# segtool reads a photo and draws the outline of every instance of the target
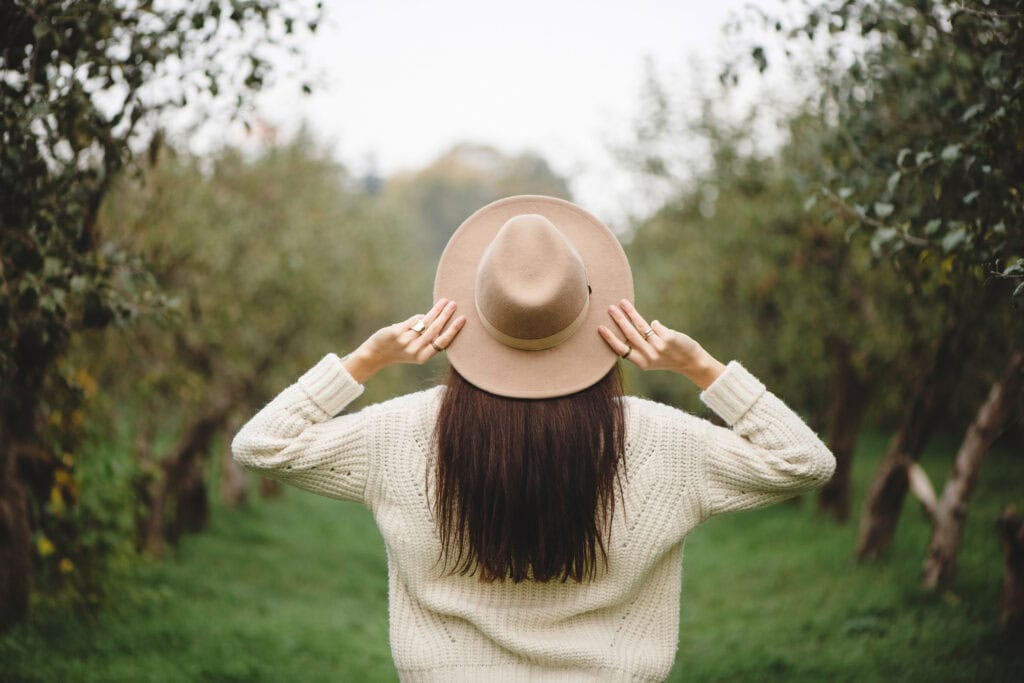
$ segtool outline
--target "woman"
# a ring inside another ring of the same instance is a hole
[[[371,508],[388,550],[390,643],[398,673],[404,681],[495,681],[662,680],[669,674],[676,651],[683,543],[688,532],[713,514],[762,506],[823,485],[833,475],[834,457],[804,422],[736,361],[724,366],[688,336],[643,318],[632,304],[632,275],[618,240],[596,218],[569,202],[539,195],[503,198],[477,211],[454,233],[438,265],[433,309],[377,332],[344,358],[329,354],[252,418],[233,441],[233,456],[245,467],[325,496],[363,502]],[[617,364],[621,357],[645,369],[680,373],[702,388],[701,398],[729,427],[721,427],[674,408],[621,394]],[[447,385],[404,396],[335,418],[380,369],[398,363],[422,363],[445,351],[452,366]]]

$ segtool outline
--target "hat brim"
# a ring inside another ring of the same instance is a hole
[[[452,235],[439,261],[434,286],[434,300],[445,297],[459,304],[458,312],[467,318],[466,324],[446,350],[450,363],[464,378],[478,388],[497,395],[519,398],[547,398],[575,393],[592,385],[604,377],[619,359],[596,330],[602,324],[614,330],[616,326],[607,311],[609,305],[634,298],[632,275],[626,255],[614,234],[594,216],[569,201],[541,195],[519,195],[498,200],[481,208],[468,217]],[[474,291],[477,267],[484,251],[507,220],[519,214],[539,214],[545,216],[568,238],[582,258],[592,292],[587,318],[573,336],[555,347],[538,351],[519,350],[500,343],[489,334],[480,322],[474,301]]]

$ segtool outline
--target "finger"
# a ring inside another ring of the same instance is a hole
[[[447,301],[443,306],[440,311],[419,338],[411,342],[408,349],[411,353],[418,354],[423,349],[430,345],[430,342],[438,336],[453,314],[456,308],[455,302],[451,301]]]
[[[394,326],[396,329],[395,336],[400,344],[405,345],[420,335],[419,333],[412,329],[420,319],[424,317],[423,314],[415,314],[403,322],[398,323]]]
[[[649,329],[652,329],[636,309],[634,305],[630,301],[623,299],[621,303],[621,307],[635,327],[640,331],[641,335]]]
[[[403,346],[407,346],[426,335],[426,329],[438,316],[448,302],[447,298],[442,298],[438,300],[426,314],[413,316],[408,330],[408,334],[404,333],[400,336],[399,341]],[[421,321],[425,329],[418,332],[411,328]],[[416,349],[420,348],[422,344],[417,344]]]
[[[431,309],[422,317],[422,321],[425,326],[430,326],[441,313],[449,302],[448,298],[441,298],[436,301]]]
[[[615,335],[610,329],[602,325],[597,328],[599,333],[611,349],[620,357],[629,350],[629,346]]]
[[[457,318],[435,339],[435,343],[443,349],[447,349],[458,333],[463,327],[467,319],[463,314]]]
[[[654,329],[656,334],[660,337],[667,340],[674,334],[673,330],[665,326],[657,320],[652,322],[652,329]]]
[[[613,305],[609,307],[609,312],[620,329],[629,345],[649,358],[653,355],[653,349],[642,336],[633,323],[618,306]]]
[[[433,340],[434,344],[428,344],[420,351],[419,356],[422,362],[441,352],[435,347],[438,347],[442,350],[446,350],[466,322],[466,316],[460,316],[453,322],[439,335]]]

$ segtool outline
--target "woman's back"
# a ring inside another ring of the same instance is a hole
[[[624,474],[606,548],[607,558],[592,581],[482,581],[477,574],[463,575],[444,569],[434,503],[437,455],[434,431],[445,388],[439,387],[397,398],[330,420],[362,390],[335,355],[329,355],[265,408],[237,435],[232,449],[242,465],[323,495],[366,503],[373,513],[388,551],[391,649],[402,680],[663,680],[670,671],[677,642],[683,542],[688,531],[717,512],[758,507],[821,485],[830,478],[835,460],[804,422],[735,361],[700,397],[734,429],[727,429],[670,407],[632,397],[625,398]]]

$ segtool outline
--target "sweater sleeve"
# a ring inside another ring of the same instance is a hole
[[[334,417],[363,392],[363,387],[352,378],[336,354],[327,355],[252,417],[235,436],[231,446],[234,459],[246,469],[330,498],[363,502],[369,466],[366,439],[368,417],[366,411]]]
[[[737,361],[732,361],[715,381],[700,394],[701,400],[719,415],[732,429],[707,423],[705,451],[706,516],[761,507],[821,487],[831,479],[835,468],[835,458],[827,447],[796,413],[787,406]]]

